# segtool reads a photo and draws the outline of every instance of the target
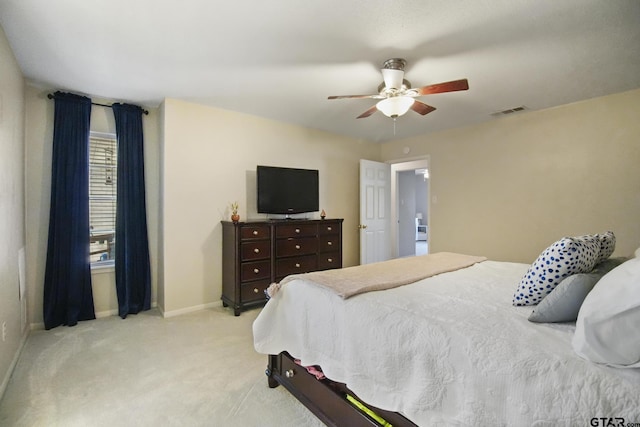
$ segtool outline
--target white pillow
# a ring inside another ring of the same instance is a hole
[[[576,320],[581,306],[586,297],[600,279],[610,271],[624,262],[626,258],[610,258],[598,264],[590,273],[580,273],[572,275],[562,280],[558,286],[536,306],[535,310],[531,314],[528,319],[529,321],[541,323],[568,322]]]
[[[518,306],[536,305],[547,295],[565,278],[573,274],[586,273],[592,270],[600,256],[600,240],[597,234],[574,237],[564,237],[544,250],[530,267],[520,282],[513,298],[513,305]]]
[[[632,258],[614,269],[603,277],[587,296],[580,309],[576,323],[576,328],[572,343],[574,349],[577,354],[586,359],[594,362],[622,368],[640,368],[640,258]]]

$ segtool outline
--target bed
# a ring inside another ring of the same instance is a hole
[[[534,323],[528,320],[532,306],[513,306],[514,289],[531,265],[485,260],[468,266],[383,290],[361,293],[344,299],[333,290],[300,276],[293,277],[274,294],[253,324],[254,346],[258,352],[269,355],[267,373],[271,387],[282,384],[328,425],[345,426],[361,425],[428,426],[434,425],[557,426],[589,425],[591,418],[604,417],[640,423],[640,369],[621,369],[594,363],[578,356],[571,345],[576,322],[552,323]],[[317,381],[308,375],[302,366],[319,367],[329,380]],[[361,421],[350,420],[350,408],[361,416]],[[347,395],[357,398],[356,403],[346,400]],[[426,255],[415,260],[427,259],[433,255]]]

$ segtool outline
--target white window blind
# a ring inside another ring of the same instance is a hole
[[[115,230],[117,183],[117,144],[115,135],[92,133],[90,134],[89,151],[89,202],[90,224],[90,262],[113,262],[115,255]]]

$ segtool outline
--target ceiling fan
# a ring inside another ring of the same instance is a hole
[[[329,96],[328,99],[363,98],[382,99],[378,103],[356,118],[365,118],[370,116],[378,110],[387,116],[395,119],[404,114],[410,109],[423,116],[437,109],[414,98],[419,96],[465,90],[469,89],[467,79],[458,80],[434,84],[415,89],[411,88],[411,83],[404,78],[404,68],[407,62],[401,58],[393,58],[385,61],[381,70],[384,81],[378,86],[378,94],[366,95],[355,95]]]

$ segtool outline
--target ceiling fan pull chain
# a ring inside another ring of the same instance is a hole
[[[393,119],[393,134],[395,137],[396,133],[396,122],[397,118],[395,116]]]

